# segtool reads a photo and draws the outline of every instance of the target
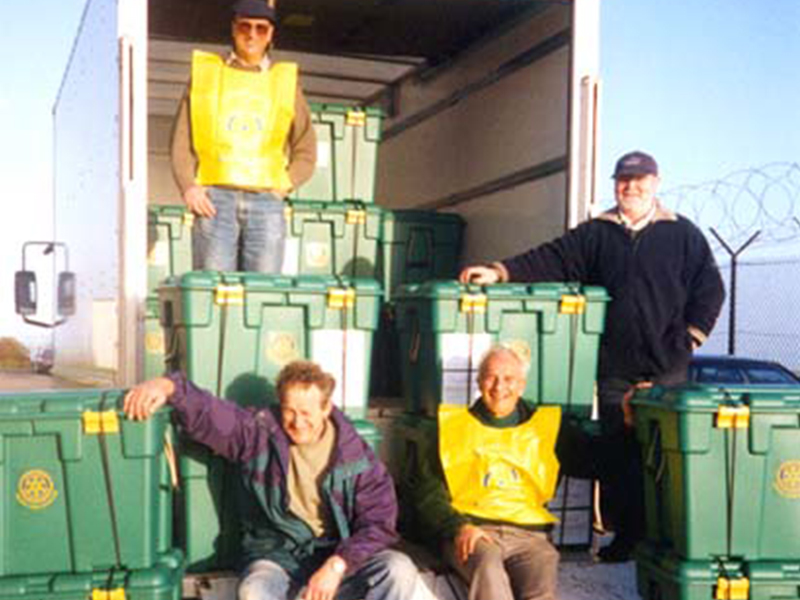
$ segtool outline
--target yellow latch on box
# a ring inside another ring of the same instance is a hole
[[[749,427],[750,409],[747,405],[735,406],[720,405],[716,417],[716,427],[720,429],[725,429],[734,428],[741,429]]]
[[[582,295],[563,295],[559,305],[559,314],[582,314],[585,312],[586,304],[586,298]]]
[[[749,597],[749,588],[750,586],[748,578],[728,579],[721,577],[717,581],[715,596],[715,600],[747,600]]]
[[[119,433],[120,429],[118,416],[116,410],[110,410],[106,411],[87,411],[82,414],[84,433],[88,435],[96,435],[102,433]]]
[[[185,228],[190,229],[192,228],[195,218],[194,213],[188,211],[183,213],[183,224]]]
[[[466,294],[461,296],[460,301],[460,311],[466,313],[485,313],[488,305],[488,300],[485,294]]]
[[[352,288],[332,288],[328,290],[328,307],[335,309],[344,309],[353,307],[355,303],[355,290]]]
[[[350,225],[359,224],[366,224],[366,210],[348,210],[346,214],[346,224]]]
[[[92,589],[92,600],[125,600],[126,597],[124,588],[119,588],[111,590]]]
[[[215,304],[220,305],[240,305],[244,303],[244,287],[238,284],[230,285],[220,284],[215,289]]]
[[[366,113],[363,111],[348,111],[346,115],[346,125],[360,127],[366,125]]]

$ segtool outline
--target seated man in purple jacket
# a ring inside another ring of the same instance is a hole
[[[253,413],[198,388],[179,373],[151,380],[134,387],[125,398],[125,412],[132,420],[146,419],[167,402],[173,407],[177,420],[190,437],[240,465],[245,487],[249,491],[256,509],[244,516],[243,547],[245,568],[238,591],[239,600],[282,600],[295,597],[302,587],[304,600],[363,599],[410,600],[420,582],[417,568],[404,554],[387,549],[396,539],[397,504],[393,484],[387,470],[330,399],[336,382],[315,363],[299,361],[288,364],[280,373],[276,385],[279,405]]]

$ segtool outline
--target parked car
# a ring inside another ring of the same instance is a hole
[[[689,367],[689,380],[698,383],[757,386],[800,386],[800,378],[787,368],[777,362],[733,356],[723,356],[695,355],[692,360]]]

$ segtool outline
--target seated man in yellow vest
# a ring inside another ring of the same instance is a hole
[[[312,176],[316,160],[316,140],[307,103],[298,85],[298,66],[294,63],[272,63],[268,51],[274,34],[275,10],[264,0],[237,0],[234,5],[232,26],[233,52],[225,59],[215,54],[198,51],[193,52],[190,82],[180,106],[173,131],[172,146],[173,173],[186,205],[197,217],[193,229],[194,269],[231,271],[240,270],[279,273],[282,265],[286,225],[282,200],[290,192]]]
[[[515,352],[499,345],[490,350],[480,363],[478,380],[481,396],[472,407],[441,405],[438,417],[438,457],[432,452],[418,454],[416,467],[407,491],[415,510],[416,524],[425,537],[443,542],[444,556],[469,584],[469,600],[555,600],[559,553],[548,540],[548,533],[556,519],[544,506],[554,495],[559,471],[556,443],[562,444],[560,406],[534,407],[520,398],[525,386],[525,364]]]

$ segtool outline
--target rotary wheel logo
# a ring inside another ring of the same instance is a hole
[[[147,352],[153,354],[158,353],[163,354],[165,350],[163,331],[160,329],[157,331],[148,332],[145,336],[145,347]]]
[[[778,468],[774,482],[774,486],[777,492],[781,495],[788,498],[800,499],[800,460],[790,460],[782,463]]]
[[[292,361],[298,359],[298,351],[296,342],[294,336],[288,332],[269,332],[267,339],[267,343],[265,347],[265,355],[268,360],[280,366],[283,366]]]
[[[16,496],[19,503],[33,510],[37,510],[45,508],[52,504],[58,495],[55,485],[50,475],[46,472],[42,470],[30,470],[23,474],[20,478],[18,483]]]

